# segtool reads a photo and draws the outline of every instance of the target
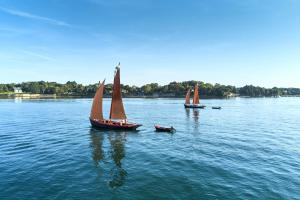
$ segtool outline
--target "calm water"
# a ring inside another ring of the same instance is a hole
[[[125,106],[129,120],[143,124],[139,132],[122,132],[93,130],[90,126],[88,119],[91,103],[91,99],[53,100],[0,100],[0,199],[195,199],[300,199],[300,98],[263,98],[259,99],[205,100],[201,102],[208,106],[222,106],[223,110],[213,110],[209,108],[202,110],[184,110],[183,100],[157,99],[125,99]],[[174,126],[177,130],[176,134],[156,133],[153,127],[155,123]],[[104,102],[106,116],[108,115],[109,99]]]

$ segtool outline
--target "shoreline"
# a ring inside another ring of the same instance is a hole
[[[94,97],[92,96],[75,96],[77,95],[71,96],[67,96],[69,95],[64,96],[60,96],[55,94],[52,95],[46,94],[0,94],[0,99],[22,99],[26,100],[26,99],[30,100],[39,99],[91,99]],[[245,96],[235,96],[227,97],[207,96],[202,96],[201,99],[226,99],[245,98],[272,98],[291,97],[300,97],[300,95],[283,95],[281,96],[261,96],[257,97]],[[181,96],[177,97],[159,96],[152,97],[154,96],[123,96],[123,98],[132,99],[184,99],[184,96],[180,97]],[[112,97],[110,96],[105,96],[102,98],[106,99],[110,99]]]

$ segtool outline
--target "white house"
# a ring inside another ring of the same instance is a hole
[[[22,89],[19,87],[14,87],[14,92],[15,94],[19,94],[22,93]]]

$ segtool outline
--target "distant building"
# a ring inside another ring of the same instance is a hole
[[[22,89],[19,87],[14,87],[14,92],[15,94],[19,94],[22,93]]]
[[[159,93],[155,93],[151,96],[154,98],[159,98]]]

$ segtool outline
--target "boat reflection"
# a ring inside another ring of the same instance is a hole
[[[199,119],[199,109],[193,109],[193,115],[194,121],[198,123]]]
[[[119,187],[123,185],[126,179],[127,174],[126,170],[122,166],[122,161],[125,157],[125,152],[126,132],[114,131],[103,131],[91,128],[90,133],[92,152],[92,157],[96,167],[101,166],[103,169],[108,168],[110,173],[109,172],[110,179],[108,183],[111,188],[115,188]],[[103,145],[105,142],[105,138],[107,138],[107,141],[110,147],[107,151],[103,150]]]
[[[109,138],[110,143],[111,147],[110,152],[111,157],[114,162],[115,165],[114,166],[111,170],[112,179],[109,183],[110,187],[115,188],[113,187],[118,187],[122,186],[125,181],[126,175],[127,177],[127,172],[122,168],[122,164],[121,162],[122,160],[125,156],[125,146],[124,142],[126,141],[126,133],[122,133],[116,132],[118,133],[109,134],[108,138]]]
[[[185,108],[186,116],[187,119],[189,119],[190,115],[190,109],[189,108]]]
[[[105,157],[104,156],[104,152],[102,148],[103,144],[104,137],[102,133],[97,133],[97,130],[93,129],[90,129],[90,135],[92,151],[92,157],[94,162],[96,166],[98,166],[100,161],[103,161]]]
[[[199,109],[185,109],[186,115],[187,126],[186,129],[189,130],[190,130],[191,125],[190,119],[191,117],[193,118],[193,122],[194,121],[192,125],[194,129],[194,131],[198,131],[199,127],[200,116],[200,112]],[[190,113],[192,112],[192,116],[191,115]]]
[[[195,123],[194,126],[195,130],[197,130],[198,132],[199,126],[199,113],[200,115],[199,109],[193,109],[193,118]]]

